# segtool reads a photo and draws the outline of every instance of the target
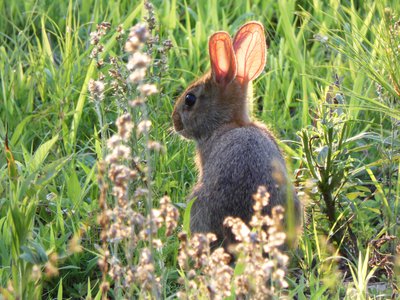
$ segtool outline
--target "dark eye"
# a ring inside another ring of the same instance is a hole
[[[187,95],[186,93],[185,100],[185,104],[190,107],[191,107],[195,104],[196,100],[196,96],[194,94],[190,93],[188,93]]]

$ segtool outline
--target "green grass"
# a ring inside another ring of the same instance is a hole
[[[207,36],[218,30],[226,30],[232,34],[247,20],[259,20],[265,25],[269,47],[266,70],[254,84],[254,115],[268,125],[280,139],[294,177],[295,170],[302,170],[296,181],[303,187],[307,179],[319,177],[305,157],[306,153],[298,133],[302,130],[324,136],[328,129],[317,128],[316,120],[325,118],[331,108],[325,100],[329,88],[339,76],[341,84],[332,93],[342,93],[344,121],[333,120],[332,130],[338,130],[346,122],[345,141],[334,155],[351,160],[346,168],[339,160],[332,166],[343,169],[349,180],[331,190],[337,201],[337,223],[331,224],[326,216],[324,203],[319,194],[309,193],[303,234],[288,276],[291,283],[288,293],[301,299],[328,299],[351,298],[355,289],[362,299],[391,297],[397,274],[389,278],[382,265],[376,268],[367,262],[379,254],[394,254],[400,235],[398,216],[400,207],[399,150],[400,97],[397,90],[400,85],[399,36],[390,39],[389,30],[400,17],[400,3],[396,1],[305,1],[215,1],[166,0],[153,2],[156,8],[157,32],[161,39],[170,39],[174,46],[168,55],[168,69],[158,83],[161,95],[150,97],[148,107],[153,126],[150,137],[165,144],[166,154],[154,155],[154,175],[152,188],[155,201],[167,193],[176,204],[183,216],[185,199],[196,179],[194,163],[194,145],[173,134],[171,116],[175,99],[186,86],[209,67],[207,48]],[[97,160],[102,156],[101,135],[110,136],[115,129],[113,122],[123,109],[113,97],[106,98],[101,108],[105,118],[105,128],[100,128],[94,105],[89,100],[87,89],[88,80],[99,75],[95,63],[89,57],[91,50],[89,35],[101,21],[111,22],[113,28],[120,24],[126,29],[143,19],[145,12],[140,1],[115,0],[111,1],[0,1],[0,148],[4,155],[0,155],[0,286],[5,297],[10,279],[15,287],[23,281],[27,283],[22,295],[46,299],[96,297],[102,276],[97,266],[99,247]],[[178,267],[176,261],[178,244],[176,238],[164,240],[165,248],[162,254],[166,266],[162,273],[165,295],[172,296],[177,290]],[[45,266],[51,253],[58,253],[59,276],[30,280],[33,265]],[[105,40],[104,57],[124,55],[117,42],[109,36]],[[332,245],[326,242],[337,224],[343,225],[346,232],[342,243],[332,241]],[[70,241],[74,235],[80,236],[83,251],[75,254],[68,249]],[[385,283],[385,292],[374,292],[367,280],[373,273],[375,277],[369,281]],[[325,145],[322,140],[309,153],[317,163]],[[377,249],[371,242],[387,235],[397,237]],[[351,243],[359,250],[348,255]],[[11,154],[16,162],[7,164]],[[332,284],[332,278],[337,278],[337,284]]]

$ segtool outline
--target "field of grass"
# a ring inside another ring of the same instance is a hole
[[[305,221],[298,248],[289,252],[290,262],[285,272],[286,286],[276,286],[273,298],[307,299],[397,299],[400,295],[400,4],[398,0],[367,1],[305,0],[249,0],[231,1],[153,0],[155,24],[143,49],[151,57],[145,82],[156,85],[158,92],[146,98],[143,104],[132,109],[129,101],[145,98],[136,82],[126,84],[128,54],[123,49],[130,28],[140,22],[153,23],[143,2],[122,0],[52,1],[46,0],[0,2],[0,299],[101,299],[107,289],[109,298],[176,298],[178,292],[192,299],[209,299],[212,287],[192,284],[202,276],[201,269],[193,278],[180,264],[178,233],[187,228],[189,207],[185,201],[196,179],[194,143],[179,138],[173,131],[171,116],[175,99],[195,79],[209,68],[207,40],[214,31],[225,30],[232,34],[246,21],[255,20],[263,23],[267,34],[268,54],[266,69],[254,83],[253,116],[266,124],[275,134],[286,157],[291,176],[305,207]],[[158,208],[167,194],[180,215],[177,226],[171,232],[164,226],[143,237],[136,231],[148,223],[133,225],[133,235],[123,240],[112,240],[104,233],[115,220],[106,215],[106,209],[120,206],[112,194],[114,181],[104,174],[106,156],[113,150],[107,147],[107,140],[117,131],[115,120],[128,111],[136,128],[127,144],[131,150],[130,166],[134,165],[138,174],[129,184],[127,193],[133,197],[132,211],[147,218],[152,208]],[[120,276],[111,273],[113,261],[117,256],[126,267]],[[89,94],[94,79],[104,83],[104,92]],[[94,34],[102,22],[105,32],[96,43]],[[244,265],[235,266],[233,277],[243,274]],[[130,269],[134,278],[129,286],[123,286]],[[150,249],[151,257],[146,264],[143,260],[145,249]],[[162,149],[157,152],[158,144],[148,146],[150,141],[160,142]],[[152,125],[148,132],[144,129],[149,119]],[[154,248],[152,239],[159,240],[160,246]],[[232,294],[226,298],[234,299],[235,289],[232,284]],[[148,277],[140,278],[144,268]],[[94,56],[93,49],[101,50]],[[193,292],[197,287],[200,295]]]

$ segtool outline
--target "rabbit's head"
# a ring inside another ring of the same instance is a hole
[[[175,130],[184,137],[199,140],[209,137],[219,126],[229,123],[233,123],[239,126],[243,126],[250,122],[248,114],[248,97],[249,83],[261,73],[265,65],[266,59],[266,44],[263,26],[258,22],[249,22],[242,26],[236,34],[233,41],[227,32],[216,32],[209,38],[209,53],[211,65],[211,70],[189,86],[176,102],[172,116]]]

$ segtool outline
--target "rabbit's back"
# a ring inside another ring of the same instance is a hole
[[[233,128],[225,127],[217,130],[201,148],[206,150],[199,154],[201,176],[191,196],[197,198],[192,206],[191,215],[191,232],[215,232],[219,239],[226,238],[222,224],[224,219],[229,216],[239,217],[248,223],[253,213],[253,200],[252,195],[256,193],[259,186],[265,186],[270,195],[270,202],[265,212],[269,212],[274,205],[285,205],[287,198],[287,176],[284,160],[272,135],[262,125],[252,124],[248,126]]]

